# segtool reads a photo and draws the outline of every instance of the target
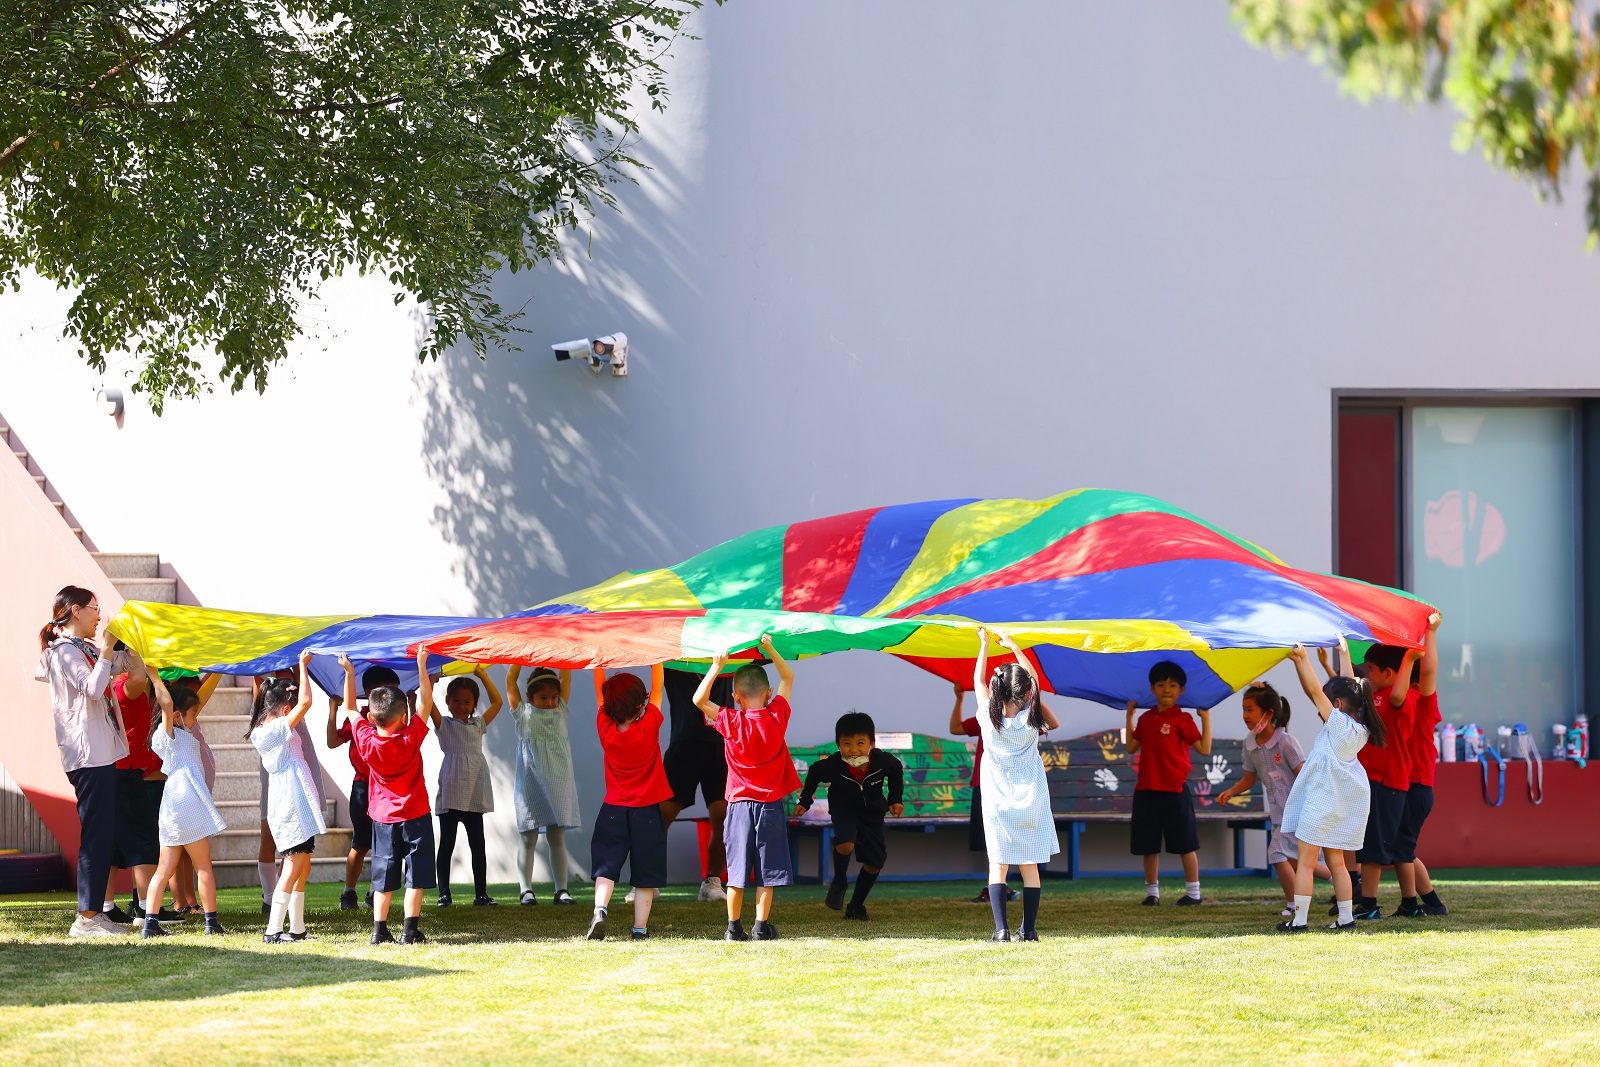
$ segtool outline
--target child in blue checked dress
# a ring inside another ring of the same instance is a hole
[[[568,730],[571,671],[535,667],[526,684],[526,702],[519,701],[520,666],[511,666],[507,678],[507,697],[511,700],[518,737],[514,800],[519,836],[520,904],[537,904],[533,883],[536,849],[541,830],[547,839],[555,905],[574,905],[568,889],[569,865],[564,832],[580,828],[582,824]]]
[[[434,727],[443,756],[436,795],[440,828],[437,850],[438,906],[451,906],[451,864],[458,827],[465,830],[471,855],[475,907],[497,904],[487,893],[487,862],[483,815],[494,810],[491,776],[483,752],[483,734],[502,708],[502,697],[481,664],[474,669],[474,678],[460,676],[452,678],[445,691],[446,716],[440,716],[432,696],[432,679],[424,675],[419,680],[418,714],[426,716]],[[474,714],[481,695],[476,677],[488,691],[489,704],[481,718]]]
[[[1289,703],[1268,682],[1258,682],[1246,688],[1242,697],[1241,712],[1247,732],[1244,747],[1245,772],[1240,781],[1214,797],[1215,804],[1227,804],[1236,796],[1248,793],[1257,783],[1261,783],[1272,828],[1267,847],[1267,859],[1278,875],[1285,899],[1283,917],[1292,917],[1298,849],[1298,839],[1283,830],[1283,811],[1298,771],[1305,761],[1303,750],[1287,730],[1290,714]]]
[[[1277,925],[1280,933],[1306,932],[1317,851],[1322,848],[1334,883],[1338,919],[1329,930],[1348,931],[1356,928],[1352,907],[1352,885],[1343,852],[1359,848],[1364,841],[1370,798],[1367,775],[1356,756],[1367,742],[1382,747],[1386,736],[1383,723],[1375,710],[1371,686],[1363,679],[1337,675],[1319,688],[1304,646],[1298,646],[1291,654],[1303,687],[1325,724],[1295,781],[1284,807],[1282,830],[1298,838],[1294,917]]]
[[[259,690],[247,736],[259,753],[268,777],[267,820],[275,847],[285,858],[274,893],[264,941],[270,945],[307,939],[304,916],[305,893],[316,837],[327,832],[313,775],[297,729],[310,707],[312,694],[308,671],[312,653],[308,649],[299,655],[298,685],[274,678]]]
[[[1001,644],[1017,661],[997,666],[991,674],[987,666],[988,630],[978,630],[980,649],[975,665],[974,686],[984,753],[980,782],[982,812],[990,867],[988,893],[995,924],[993,941],[1038,941],[1035,924],[1041,893],[1039,866],[1060,851],[1050,803],[1049,787],[1038,743],[1043,732],[1060,726],[1054,715],[1041,702],[1042,689],[1033,664],[1009,635],[998,636]],[[1008,926],[1006,878],[1011,865],[1018,865],[1024,883],[1022,924],[1013,938]]]

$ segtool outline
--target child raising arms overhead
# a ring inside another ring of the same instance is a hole
[[[595,884],[595,905],[586,939],[603,940],[607,930],[609,904],[624,862],[630,861],[634,898],[633,940],[648,938],[648,919],[657,890],[666,884],[667,851],[666,832],[659,805],[672,795],[663,767],[659,735],[664,719],[659,706],[663,691],[664,666],[652,666],[650,692],[636,675],[624,671],[606,679],[604,669],[594,670],[597,701],[597,729],[603,752],[606,791],[591,840],[591,869]]]
[[[1298,644],[1291,654],[1303,688],[1325,724],[1299,772],[1285,804],[1281,829],[1297,839],[1295,915],[1276,927],[1282,933],[1305,932],[1318,848],[1323,849],[1334,884],[1338,920],[1329,930],[1349,931],[1356,927],[1352,912],[1352,884],[1343,853],[1362,847],[1371,800],[1366,773],[1356,756],[1369,741],[1382,746],[1385,728],[1374,707],[1371,686],[1363,679],[1336,676],[1319,688],[1306,649]]]
[[[1261,782],[1273,830],[1268,841],[1267,858],[1278,874],[1286,903],[1286,917],[1292,917],[1296,865],[1298,861],[1298,843],[1294,836],[1283,831],[1283,810],[1297,773],[1306,759],[1299,744],[1287,731],[1290,711],[1288,702],[1267,682],[1256,682],[1244,691],[1241,706],[1242,715],[1248,734],[1245,740],[1244,761],[1247,769],[1240,781],[1213,798],[1216,804],[1224,804]]]
[[[537,904],[533,888],[535,849],[542,829],[547,839],[555,905],[574,905],[568,890],[569,866],[564,832],[581,827],[581,817],[568,730],[571,671],[535,668],[527,681],[525,702],[520,699],[520,665],[509,668],[506,686],[518,735],[514,799],[519,839],[518,863],[521,905]]]
[[[304,940],[307,936],[304,919],[305,891],[316,836],[327,832],[313,776],[297,729],[308,711],[312,700],[308,668],[312,656],[308,649],[299,655],[297,684],[274,678],[262,686],[257,696],[247,736],[259,753],[268,778],[267,821],[275,848],[286,857],[274,891],[264,942],[272,944]],[[289,922],[288,933],[283,931],[286,914]]]
[[[469,845],[476,907],[496,904],[487,892],[487,865],[483,815],[494,810],[491,778],[483,752],[483,732],[502,709],[502,697],[482,665],[476,666],[473,678],[454,676],[446,687],[445,702],[449,715],[441,717],[433,700],[433,681],[424,667],[419,675],[418,713],[427,716],[435,729],[443,755],[437,797],[440,828],[436,866],[439,882],[438,905],[452,905],[450,886],[451,863],[458,827],[465,829]],[[489,704],[482,717],[474,715],[480,696],[477,678],[489,694]]]

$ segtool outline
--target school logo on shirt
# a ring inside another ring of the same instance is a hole
[[[1162,724],[1161,729],[1161,733],[1164,735],[1170,734],[1171,730],[1171,724]]]
[[[1282,763],[1282,755],[1278,753],[1274,753],[1272,757],[1274,763]]]

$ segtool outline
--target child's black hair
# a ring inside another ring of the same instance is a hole
[[[378,687],[387,685],[398,687],[399,683],[399,676],[393,669],[383,666],[372,666],[363,672],[361,678],[362,692],[368,694]]]
[[[547,688],[553,688],[559,696],[560,688],[560,680],[556,671],[547,667],[540,667],[534,669],[526,684],[527,697],[531,702],[537,691]]]
[[[252,709],[252,715],[245,735],[246,739],[263,722],[296,703],[299,699],[298,684],[285,679],[271,678],[264,683],[258,693]]]
[[[733,687],[738,694],[748,697],[754,697],[771,688],[769,679],[765,669],[761,664],[748,663],[739,667],[733,677]]]
[[[1181,686],[1187,688],[1187,674],[1179,664],[1169,660],[1164,660],[1152,665],[1148,675],[1149,684],[1154,685],[1163,681],[1175,681]]]
[[[170,696],[175,715],[180,717],[184,715],[192,708],[200,703],[200,699],[196,690],[187,684],[174,684],[169,687]]]
[[[1403,663],[1406,650],[1398,646],[1382,644],[1374,644],[1368,648],[1363,657],[1363,664],[1386,670],[1398,672]]]
[[[1290,704],[1270,683],[1259,681],[1247,687],[1243,696],[1254,702],[1260,711],[1271,719],[1274,727],[1279,729],[1286,728],[1290,720]]]
[[[997,730],[1004,726],[1004,707],[1012,702],[1026,706],[1031,701],[1027,721],[1028,725],[1037,730],[1042,730],[1046,724],[1039,701],[1042,695],[1034,684],[1032,677],[1021,665],[1014,662],[995,666],[989,680],[989,716],[992,724]]]
[[[835,729],[836,745],[843,737],[865,736],[876,742],[875,723],[869,714],[851,710],[843,715],[837,720]]]
[[[367,692],[368,706],[368,718],[375,726],[386,728],[404,719],[409,710],[408,702],[406,696],[397,685],[381,685]]]
[[[1339,709],[1368,729],[1369,743],[1377,747],[1385,747],[1385,728],[1383,720],[1375,708],[1372,685],[1365,678],[1353,678],[1340,675],[1330,679],[1323,685],[1323,692]]]
[[[462,676],[456,676],[446,686],[445,696],[447,701],[454,692],[462,690],[469,690],[472,696],[475,709],[481,694],[478,684],[473,678]]]
[[[601,711],[616,724],[621,725],[634,721],[644,712],[648,698],[648,692],[642,680],[632,673],[622,672],[607,679],[602,688],[602,702]]]

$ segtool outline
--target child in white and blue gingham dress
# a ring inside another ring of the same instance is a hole
[[[1294,783],[1284,807],[1281,830],[1302,842],[1324,848],[1356,851],[1363,845],[1370,802],[1370,789],[1366,772],[1356,755],[1367,742],[1368,730],[1337,707],[1330,713]]]
[[[161,846],[184,846],[225,831],[227,827],[215,804],[206,783],[199,739],[181,725],[176,725],[170,737],[160,726],[151,730],[149,744],[153,752],[162,758],[162,772],[167,775],[158,817],[158,835]]]
[[[1038,748],[1040,732],[1029,724],[1025,714],[1003,719],[1001,727],[995,727],[986,709],[980,708],[976,717],[981,731],[983,754],[980,781],[982,815],[990,863],[1013,864],[1043,864],[1060,851],[1044,764]]]

